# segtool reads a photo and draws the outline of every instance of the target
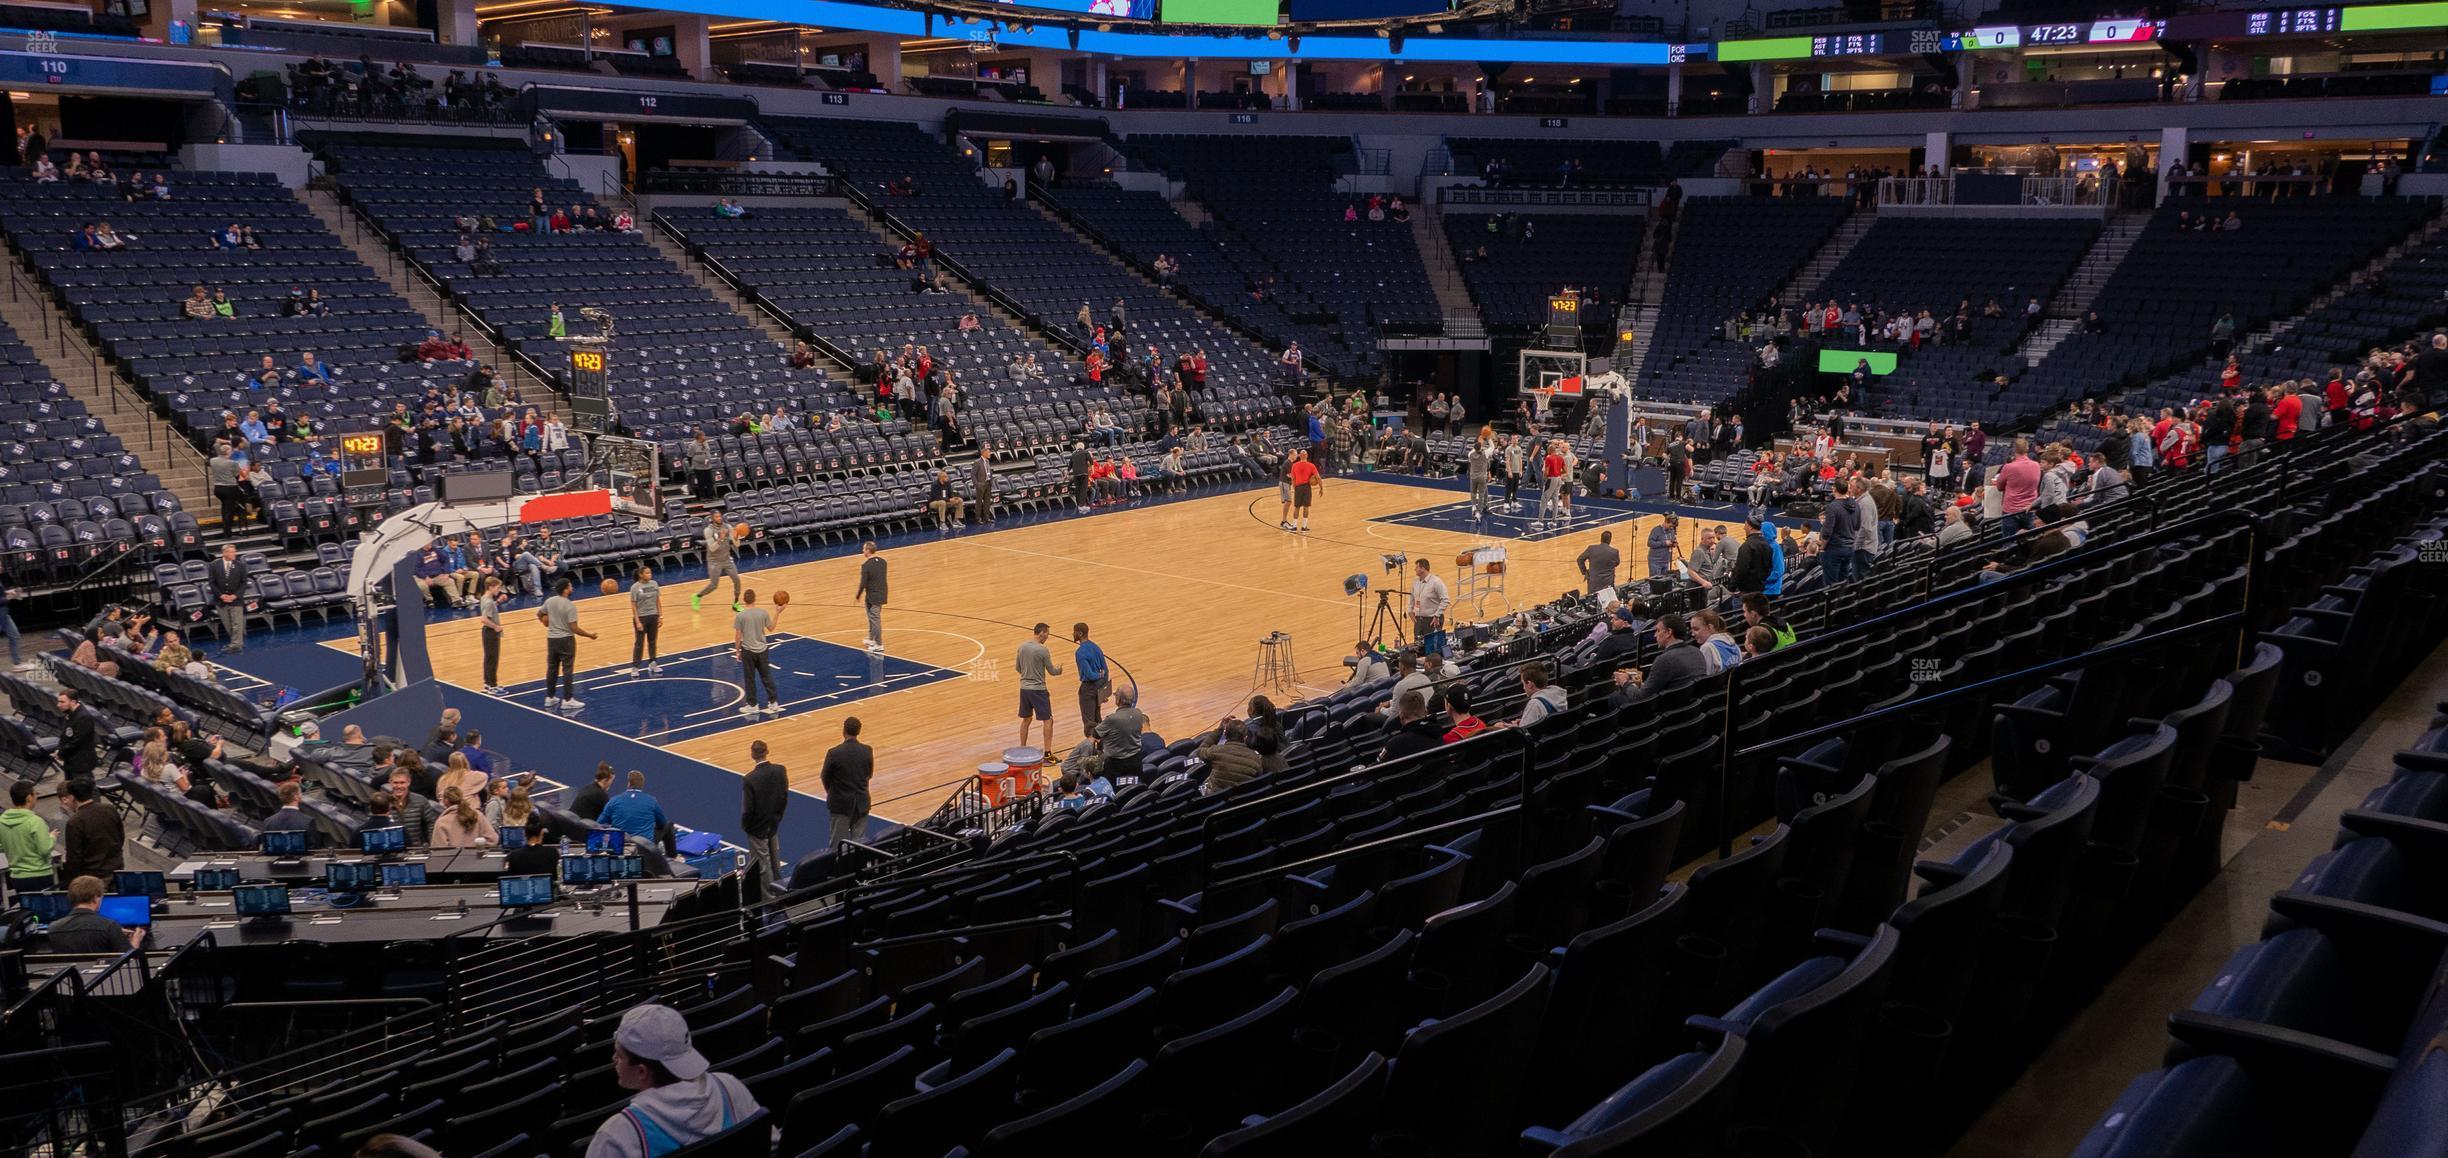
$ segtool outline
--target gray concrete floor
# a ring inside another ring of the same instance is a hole
[[[2270,895],[2287,887],[2305,864],[2332,845],[2339,815],[2389,780],[2393,754],[2412,743],[2429,725],[2436,704],[2448,695],[2448,646],[2434,652],[2326,763],[2332,777],[2315,789],[2290,822],[2277,819],[2323,769],[2265,759],[2242,790],[2227,823],[2225,869],[2074,1019],[2014,1086],[1987,1110],[1951,1151],[1952,1158],[2058,1158],[2071,1152],[2133,1076],[2160,1067],[2167,1015],[2189,1004],[2238,945],[2259,939]],[[1947,785],[1934,815],[1947,816],[1949,809],[1977,810],[1945,843],[1968,840],[1999,823],[1979,805],[1990,778],[1977,768]]]

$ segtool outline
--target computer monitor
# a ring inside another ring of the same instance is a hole
[[[110,893],[131,896],[166,896],[168,891],[164,872],[155,871],[124,870],[113,873]]]
[[[588,831],[586,843],[586,852],[590,854],[619,855],[625,850],[626,832],[618,829],[598,829]]]
[[[309,833],[304,830],[266,830],[261,835],[261,850],[266,856],[281,857],[301,857],[307,854]]]
[[[365,829],[359,833],[359,843],[362,852],[368,855],[378,855],[403,851],[406,847],[405,828],[400,826]]]
[[[426,866],[422,863],[406,863],[402,864],[386,864],[379,866],[381,873],[381,884],[385,887],[425,886],[427,882]]]
[[[608,879],[608,862],[611,858],[592,856],[565,857],[561,860],[563,881],[574,885],[602,883]]]
[[[42,891],[38,892],[21,892],[16,894],[19,903],[36,917],[39,922],[47,924],[65,917],[73,909],[65,891]]]
[[[195,871],[189,887],[189,892],[226,891],[236,889],[241,879],[240,871],[234,868],[200,868]]]
[[[527,835],[524,827],[514,826],[505,826],[498,829],[499,845],[503,850],[512,850],[522,848],[527,844]]]
[[[107,895],[101,898],[99,910],[100,915],[128,928],[149,927],[152,921],[151,898],[144,895]]]
[[[286,885],[276,884],[240,885],[232,891],[236,915],[244,917],[274,917],[291,913],[290,890]]]
[[[626,855],[616,858],[615,880],[634,880],[643,876],[642,857],[634,855]]]
[[[370,891],[380,886],[383,866],[377,863],[360,861],[334,861],[326,864],[326,886],[331,892],[356,894]]]
[[[554,894],[553,881],[549,876],[536,875],[532,876],[505,876],[498,880],[498,903],[504,908],[523,908],[543,905],[552,902]]]

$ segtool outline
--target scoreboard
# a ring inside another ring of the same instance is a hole
[[[566,376],[571,397],[572,425],[576,430],[591,434],[602,434],[609,430],[611,411],[608,395],[609,353],[601,346],[587,345],[569,349]]]

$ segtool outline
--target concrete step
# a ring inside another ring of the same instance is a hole
[[[14,263],[10,264],[8,293],[0,296],[0,314],[52,376],[177,497],[184,508],[204,519],[215,509],[205,479],[203,455],[165,422],[54,303],[52,298]],[[22,257],[11,244],[11,257]]]
[[[776,343],[777,351],[786,356],[796,346],[797,336],[786,322],[752,301],[709,264],[688,250],[687,246],[659,218],[646,223],[644,235],[655,248],[678,269],[739,315],[754,323]],[[828,356],[818,350],[819,366],[829,379],[846,387],[854,380],[854,368]]]

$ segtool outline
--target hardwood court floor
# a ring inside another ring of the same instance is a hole
[[[1454,585],[1456,552],[1491,540],[1446,530],[1372,521],[1467,500],[1459,491],[1349,478],[1325,483],[1306,537],[1279,531],[1275,489],[1244,491],[999,531],[978,529],[888,549],[891,601],[885,613],[886,650],[893,657],[962,673],[841,703],[823,695],[824,670],[795,672],[789,643],[775,653],[787,714],[748,722],[733,715],[737,692],[709,679],[673,681],[672,697],[704,700],[689,738],[658,741],[648,729],[599,715],[595,691],[573,720],[630,735],[721,767],[746,771],[750,740],[765,739],[799,790],[820,795],[821,753],[840,739],[840,720],[855,713],[876,753],[875,812],[893,820],[921,819],[982,762],[997,760],[1017,740],[1015,650],[1036,620],[1054,625],[1051,649],[1066,674],[1050,679],[1058,756],[1081,736],[1069,626],[1085,620],[1107,654],[1136,684],[1152,727],[1169,741],[1246,711],[1262,637],[1277,630],[1291,634],[1302,686],[1270,693],[1280,705],[1339,685],[1361,620],[1360,602],[1341,593],[1346,575],[1367,575],[1369,612],[1381,587],[1408,591],[1409,576],[1388,576],[1379,555],[1398,551],[1433,560],[1437,573]],[[854,598],[859,559],[852,556],[748,570],[747,581],[767,604],[778,589],[793,597],[776,631],[856,650],[865,634],[864,611]],[[1490,617],[1580,587],[1572,560],[1605,529],[1613,531],[1627,578],[1641,570],[1639,546],[1656,517],[1584,509],[1574,532],[1538,542],[1509,541],[1508,591],[1486,605]],[[702,582],[666,577],[661,649],[665,656],[731,643],[731,614],[710,597],[703,611],[689,611],[687,598]],[[605,680],[629,658],[628,602],[625,596],[581,598],[580,622],[603,637],[579,644],[580,680]],[[436,676],[469,689],[482,686],[477,623],[464,618],[428,629]],[[506,686],[543,678],[542,628],[525,605],[508,614],[501,676]],[[739,726],[704,734],[725,717]]]

